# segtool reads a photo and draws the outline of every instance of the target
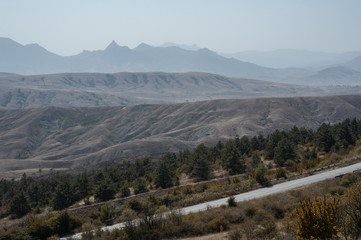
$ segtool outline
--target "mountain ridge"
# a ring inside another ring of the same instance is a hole
[[[199,143],[212,144],[218,141],[243,136],[251,136],[257,134],[267,134],[276,129],[288,129],[294,126],[310,128],[318,127],[322,122],[333,123],[349,118],[361,118],[361,95],[348,95],[346,96],[247,99],[236,100],[230,99],[203,101],[191,103],[167,104],[156,105],[152,104],[117,107],[75,107],[69,108],[51,107],[32,109],[14,109],[0,108],[0,144],[4,147],[0,148],[0,169],[9,174],[21,173],[27,168],[31,169],[46,168],[67,168],[105,161],[155,155],[170,151],[175,153],[179,150],[194,147]]]
[[[317,96],[353,94],[361,93],[361,86],[314,87],[306,86],[285,84],[256,80],[225,77],[217,74],[201,73],[165,73],[160,72],[138,73],[123,72],[113,74],[91,73],[69,73],[25,76],[17,75],[8,75],[0,76],[0,106],[11,108],[35,108],[48,106],[71,107],[132,105],[145,103],[150,104],[191,102],[215,99],[235,99],[265,97]]]
[[[232,77],[254,79],[284,83],[296,83],[301,81],[306,77],[316,74],[324,68],[292,68],[278,69],[262,66],[249,62],[230,57],[226,57],[219,54],[206,48],[202,48],[195,50],[185,50],[178,46],[160,47],[154,47],[143,43],[132,49],[118,45],[114,40],[104,50],[88,51],[84,51],[76,55],[64,57],[52,53],[36,44],[22,45],[10,39],[0,38],[0,50],[2,53],[0,56],[0,72],[9,72],[26,75],[45,74],[68,72],[100,72],[105,73],[128,72],[205,72]],[[343,61],[338,60],[336,65],[330,63],[325,67],[347,66],[357,71],[360,71],[361,65],[357,58],[361,52],[347,53],[341,54]],[[334,76],[316,81],[319,86],[335,85]],[[339,81],[335,84],[345,85],[348,82],[352,81],[361,86],[361,79],[351,76],[351,79],[345,79],[345,82]],[[315,81],[304,81],[311,84]],[[353,63],[351,56],[356,59]],[[290,55],[286,58],[290,61]],[[277,60],[272,59],[273,63]]]

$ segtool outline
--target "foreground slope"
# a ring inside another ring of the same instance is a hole
[[[53,107],[34,109],[0,109],[0,169],[5,172],[22,173],[23,169],[54,168],[65,168],[103,161],[147,155],[156,154],[193,147],[200,143],[214,143],[221,139],[226,139],[246,135],[250,136],[260,133],[266,134],[275,129],[286,129],[296,125],[300,127],[315,128],[323,122],[335,123],[349,117],[361,118],[361,95],[351,95],[347,96],[251,99],[237,100],[218,100],[168,105],[142,105],[122,107],[61,108]]]

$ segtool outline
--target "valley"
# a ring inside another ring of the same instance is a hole
[[[344,96],[279,98],[244,99],[238,100],[221,100],[201,101],[192,103],[106,107],[63,108],[55,107],[20,109],[0,108],[0,142],[2,146],[0,153],[1,174],[8,177],[19,175],[26,169],[47,169],[68,168],[106,161],[133,158],[139,156],[148,156],[161,154],[165,152],[176,152],[182,149],[190,149],[201,143],[213,144],[220,140],[224,140],[232,138],[260,134],[266,135],[276,129],[289,129],[295,125],[299,127],[314,128],[324,122],[333,124],[346,118],[361,118],[361,95],[346,95]]]
[[[36,108],[49,106],[66,107],[119,106],[124,106],[140,104],[162,104],[192,102],[219,99],[239,99],[273,97],[316,96],[361,94],[361,86],[307,86],[286,84],[256,80],[226,77],[214,74],[194,72],[190,73],[166,73],[162,72],[140,73],[133,73],[125,72],[112,74],[92,73],[69,73],[25,76],[17,75],[10,75],[0,76],[0,106],[10,108]]]

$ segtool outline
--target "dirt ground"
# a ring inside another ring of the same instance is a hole
[[[211,235],[200,236],[188,238],[183,238],[177,240],[223,240],[228,239],[228,232],[221,232],[223,233],[209,234]]]

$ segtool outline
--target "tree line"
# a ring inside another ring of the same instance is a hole
[[[158,159],[143,158],[132,161],[125,161],[113,166],[109,166],[102,169],[91,169],[75,175],[55,173],[45,177],[30,177],[25,174],[18,180],[0,179],[0,216],[3,217],[11,214],[15,217],[21,217],[31,211],[40,212],[43,207],[50,206],[56,210],[61,210],[80,200],[85,199],[85,203],[89,203],[89,196],[95,196],[96,200],[101,201],[112,199],[117,194],[121,197],[126,197],[132,193],[137,194],[148,191],[153,187],[168,188],[179,184],[179,175],[184,173],[198,181],[206,180],[213,177],[213,173],[216,168],[221,168],[230,175],[245,173],[253,177],[260,183],[266,182],[265,173],[269,167],[263,163],[262,158],[271,161],[277,168],[276,173],[278,177],[285,176],[284,167],[296,166],[300,164],[307,166],[321,154],[325,154],[333,152],[340,153],[347,152],[361,136],[361,120],[347,119],[342,122],[333,125],[324,123],[315,130],[295,126],[288,130],[276,130],[267,136],[259,135],[251,137],[244,137],[232,139],[224,142],[219,141],[215,146],[199,145],[192,150],[182,150],[177,153],[166,153]]]

